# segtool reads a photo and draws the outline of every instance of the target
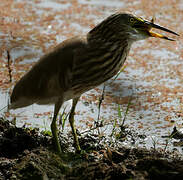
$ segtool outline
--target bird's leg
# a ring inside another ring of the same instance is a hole
[[[51,129],[53,138],[53,142],[57,152],[60,154],[61,154],[62,150],[61,152],[61,148],[58,137],[58,131],[56,121],[57,123],[57,116],[59,112],[61,106],[63,102],[62,99],[59,99],[57,103],[55,104],[54,111],[54,115],[51,125]]]
[[[71,111],[69,116],[69,120],[72,130],[73,135],[74,137],[74,141],[76,148],[76,149],[79,153],[81,150],[78,139],[75,126],[74,125],[74,118],[75,108],[80,97],[76,97],[78,98],[74,98],[73,101]]]

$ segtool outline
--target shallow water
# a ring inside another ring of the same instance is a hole
[[[158,17],[157,22],[181,34],[183,26],[180,22],[182,14],[180,4],[174,4],[174,9],[171,5],[172,1],[163,1],[153,12],[151,8],[154,1],[149,3],[136,1],[122,1],[118,0],[112,1],[107,0],[101,1],[88,1],[84,0],[74,1],[52,1],[50,0],[30,1],[26,3],[22,0],[16,0],[12,4],[8,1],[2,0],[2,17],[6,17],[3,22],[0,30],[1,44],[1,51],[0,68],[1,72],[0,81],[0,103],[1,115],[5,116],[9,119],[16,117],[16,123],[19,127],[23,125],[37,127],[44,130],[49,129],[53,112],[53,106],[44,106],[34,105],[7,113],[5,106],[7,106],[9,97],[8,93],[12,88],[17,80],[30,68],[35,61],[50,48],[62,41],[74,35],[81,35],[86,33],[99,22],[109,15],[117,11],[126,11],[126,9],[140,16],[151,18],[154,14]],[[102,104],[100,120],[104,120],[104,124],[111,124],[100,129],[105,133],[110,135],[115,118],[119,120],[118,111],[118,105],[120,105],[123,116],[124,116],[128,103],[128,99],[133,98],[127,115],[125,124],[139,133],[148,136],[144,139],[142,144],[137,140],[135,146],[143,146],[152,147],[155,140],[157,147],[165,147],[165,140],[161,136],[169,135],[172,131],[173,127],[176,126],[181,130],[183,122],[182,104],[183,100],[182,76],[183,72],[183,55],[182,36],[176,42],[172,42],[158,39],[152,39],[141,41],[134,43],[129,56],[125,64],[126,68],[118,77],[115,81],[111,80],[106,83],[105,97]],[[84,94],[77,105],[76,114],[76,125],[80,132],[82,132],[93,126],[98,114],[98,100],[102,93],[103,85]],[[11,57],[11,63],[13,82],[9,83],[9,78],[7,68],[7,62],[6,51],[9,50]],[[65,131],[71,130],[70,129],[67,121]],[[9,20],[5,11],[9,11],[9,16],[12,15]],[[67,103],[68,111],[72,102]],[[174,11],[181,13],[175,17]],[[21,13],[17,8],[24,7]],[[169,148],[175,148],[170,142]],[[169,13],[167,16],[166,7]],[[131,145],[128,141],[126,145]],[[180,152],[182,148],[178,148]],[[7,3],[6,7],[3,6]]]

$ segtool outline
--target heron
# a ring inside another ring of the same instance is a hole
[[[61,153],[62,149],[59,142],[57,124],[57,116],[62,105],[66,101],[72,99],[73,101],[69,117],[69,121],[74,138],[75,147],[77,151],[81,151],[74,123],[74,114],[77,103],[82,94],[92,89],[108,80],[117,74],[123,65],[129,53],[132,43],[141,40],[151,37],[155,37],[172,41],[175,40],[163,35],[152,31],[152,29],[158,29],[179,36],[178,34],[164,27],[157,25],[152,21],[148,21],[140,17],[137,17],[131,14],[119,12],[111,15],[105,19],[88,32],[86,35],[73,37],[62,42],[55,47],[40,58],[35,64],[16,84],[12,92],[10,100],[10,109],[22,108],[34,104],[54,104],[54,112],[51,126],[51,130],[53,138],[53,141],[56,152]]]

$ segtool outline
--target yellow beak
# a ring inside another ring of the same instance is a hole
[[[144,21],[144,25],[148,27],[148,31],[150,36],[155,37],[162,38],[167,40],[174,41],[174,39],[168,38],[168,37],[161,34],[150,31],[152,28],[161,30],[167,32],[168,32],[175,35],[179,36],[180,35],[176,33],[166,28],[165,28],[153,23],[153,22]]]

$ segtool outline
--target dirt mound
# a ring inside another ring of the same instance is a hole
[[[50,137],[42,135],[35,129],[18,128],[9,124],[9,122],[2,119],[0,119],[0,179],[5,180],[12,179],[16,180],[17,179],[25,180],[30,179],[41,179],[46,180],[50,179],[54,180],[61,179],[79,179],[83,180],[104,179],[155,179],[159,178],[166,179],[183,179],[183,162],[180,157],[172,155],[167,152],[150,151],[143,149],[131,149],[123,147],[116,149],[112,149],[111,147],[105,148],[101,145],[95,149],[80,154],[76,154],[68,151],[60,157],[53,152]],[[87,147],[91,142],[97,141],[97,137],[90,138],[86,137],[82,137],[82,142],[84,138],[87,142]]]

